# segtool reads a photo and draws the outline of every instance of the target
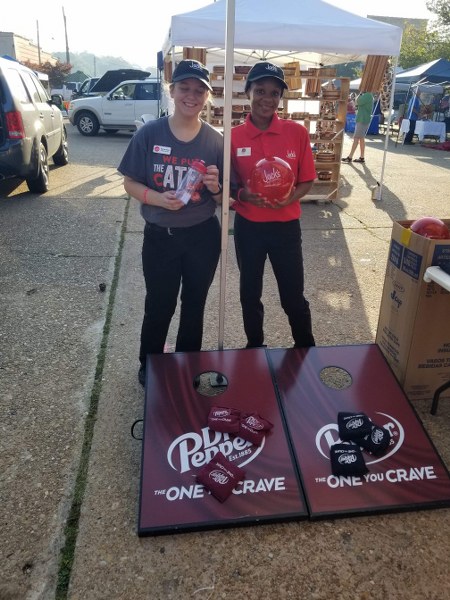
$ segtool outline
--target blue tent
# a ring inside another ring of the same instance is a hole
[[[450,83],[450,61],[443,59],[439,59],[402,71],[396,75],[396,82],[399,83],[413,84],[418,82],[425,83]]]

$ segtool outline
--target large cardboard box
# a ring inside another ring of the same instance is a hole
[[[450,380],[450,293],[435,282],[426,283],[423,278],[425,270],[430,266],[439,265],[450,265],[450,240],[435,240],[423,237],[411,231],[409,227],[413,221],[394,221],[380,310],[376,341],[410,400],[423,399],[432,399],[437,388]],[[450,390],[446,390],[440,398],[450,397]],[[450,220],[443,219],[446,224],[450,227]]]

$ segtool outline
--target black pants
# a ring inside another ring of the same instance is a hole
[[[413,139],[414,133],[415,132],[416,120],[411,119],[409,123],[409,130],[405,136],[404,141],[404,143],[411,143]]]
[[[184,228],[164,228],[146,223],[142,253],[142,262],[146,288],[145,311],[141,333],[140,362],[145,365],[146,354],[162,353],[172,317],[176,309],[179,291],[181,285],[181,301],[180,318],[175,351],[200,351],[202,343],[204,310],[208,292],[214,277],[220,254],[221,238],[219,221],[215,216],[198,225]]]
[[[312,329],[309,305],[304,296],[304,277],[301,232],[299,221],[257,223],[247,220],[236,213],[234,227],[234,237],[237,260],[240,273],[240,297],[243,314],[244,327],[248,342],[247,347],[258,347],[263,345],[264,341],[263,323],[264,319],[264,307],[261,301],[265,261],[268,255],[277,283],[282,308],[287,315],[296,347],[307,347],[315,345]]]

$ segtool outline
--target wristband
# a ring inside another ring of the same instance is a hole
[[[218,191],[214,193],[210,192],[210,193],[212,196],[216,196],[221,194],[223,190],[222,186],[221,186],[219,182],[218,187],[219,185],[219,189]]]
[[[149,188],[145,188],[143,199],[143,204],[148,204],[147,199],[147,195],[149,191]]]
[[[239,188],[237,196],[237,200],[243,202],[243,200],[241,198],[241,194],[244,190],[244,188]]]

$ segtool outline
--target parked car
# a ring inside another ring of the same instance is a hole
[[[74,99],[86,96],[91,94],[91,91],[99,79],[98,77],[92,77],[84,80],[81,84],[80,89],[72,91],[71,99]]]
[[[50,98],[35,72],[15,61],[0,58],[0,178],[18,177],[26,180],[29,190],[33,192],[44,193],[49,190],[49,157],[53,158],[54,165],[64,165],[68,163],[68,152],[67,135],[62,113],[57,104],[62,102],[61,97]]]
[[[64,101],[68,102],[71,98],[73,93],[78,91],[81,84],[78,82],[74,82],[68,81],[63,84],[61,88],[51,88],[51,95],[61,95]]]
[[[164,87],[156,77],[143,80],[132,80],[124,81],[115,87],[106,95],[80,98],[71,101],[68,108],[68,114],[70,122],[77,127],[80,133],[85,136],[96,136],[101,128],[110,133],[115,133],[120,130],[135,131],[136,127],[135,121],[139,119],[145,114],[156,118],[168,113],[170,104],[169,97]]]
[[[79,90],[73,92],[71,99],[76,99],[81,97],[90,96],[104,95],[122,82],[128,80],[142,80],[147,78],[150,76],[150,72],[137,69],[116,69],[106,71],[102,77],[92,77],[83,81]]]

